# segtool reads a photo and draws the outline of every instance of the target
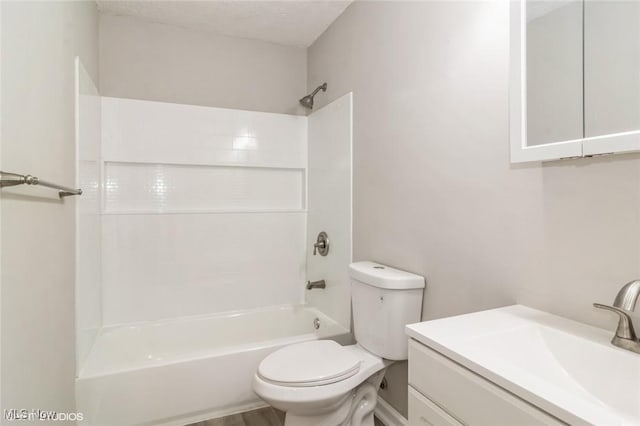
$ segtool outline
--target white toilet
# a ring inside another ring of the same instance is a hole
[[[407,339],[403,331],[406,324],[419,322],[425,281],[423,277],[368,261],[354,263],[349,266],[351,281],[354,331],[357,345],[341,346],[334,341],[323,340],[294,344],[272,353],[262,361],[254,377],[253,388],[259,396],[274,407],[286,412],[285,426],[373,426],[373,412],[377,399],[377,392],[387,367],[395,360],[407,360]]]

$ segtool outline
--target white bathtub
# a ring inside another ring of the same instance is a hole
[[[77,410],[84,414],[84,424],[98,426],[155,425],[178,425],[221,416],[265,405],[253,394],[251,380],[260,361],[268,354],[285,345],[308,340],[330,338],[345,344],[351,342],[349,331],[314,308],[303,306],[286,306],[255,310],[105,328],[101,331],[76,381]],[[318,317],[321,327],[316,330],[313,323]]]

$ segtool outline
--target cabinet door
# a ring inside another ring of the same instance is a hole
[[[462,426],[463,425],[427,398],[410,386],[409,385],[408,398],[408,426]]]
[[[562,425],[561,421],[482,377],[412,339],[409,345],[409,384],[463,424],[473,425],[506,426]]]

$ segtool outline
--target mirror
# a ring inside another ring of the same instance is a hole
[[[581,0],[561,1],[526,0],[526,43],[527,145],[538,145],[555,142],[583,138],[583,59],[582,50],[583,40],[582,21],[583,5]]]
[[[511,134],[512,162],[538,161],[640,150],[640,0],[511,0]]]
[[[640,130],[640,1],[634,0],[624,1],[587,1],[584,5],[585,22],[584,65],[585,97],[585,138],[615,133]]]

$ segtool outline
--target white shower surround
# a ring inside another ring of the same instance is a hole
[[[104,273],[103,306],[105,325],[154,320],[304,302],[306,211],[307,117],[105,97],[102,104],[104,177],[103,250]]]
[[[78,266],[78,350],[77,407],[85,413],[86,424],[175,424],[227,414],[262,404],[252,392],[249,380],[262,358],[283,345],[318,338],[333,338],[346,343],[350,341],[350,285],[346,269],[351,260],[351,93],[307,117],[114,98],[101,97],[95,92],[91,102],[79,102],[79,153],[92,153],[89,163],[80,158],[79,174],[89,172],[82,184],[95,191],[79,204],[78,265],[88,265],[84,273]],[[319,228],[330,233],[332,246],[328,257],[309,255],[309,247]],[[305,279],[326,279],[326,290],[305,291]],[[148,404],[148,396],[159,391],[153,401],[169,398],[172,404]],[[307,140],[312,140],[314,158],[308,163]],[[321,318],[321,330],[313,331],[313,318]],[[82,324],[89,324],[90,338],[83,338]],[[91,218],[88,232],[80,225]],[[101,158],[94,152],[101,142]]]
[[[84,190],[82,196],[76,198],[76,253],[75,290],[76,374],[86,358],[102,325],[102,292],[101,288],[102,272],[102,265],[101,241],[102,240],[100,190],[101,99],[97,88],[77,56],[75,62],[75,89],[76,159],[77,163],[76,180],[78,186]]]
[[[330,254],[325,257],[312,255],[312,250],[307,250],[306,266],[307,278],[314,281],[324,279],[328,285],[324,291],[313,290],[307,293],[306,301],[348,328],[351,321],[350,280],[346,266],[352,261],[352,100],[352,94],[349,93],[309,115],[308,120],[308,192],[307,241],[314,242],[319,232],[324,231],[328,234],[330,241]]]

